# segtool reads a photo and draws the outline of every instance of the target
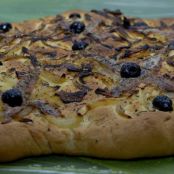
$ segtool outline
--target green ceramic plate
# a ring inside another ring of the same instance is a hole
[[[59,156],[52,155],[52,156],[37,157],[24,159],[15,162],[3,164],[0,164],[0,174],[33,174],[37,173],[54,174],[89,174],[87,173],[96,174],[174,174],[174,157],[163,158],[153,159],[133,160],[129,161],[107,160],[101,160],[92,158]],[[152,18],[167,17],[174,17],[174,0],[0,0],[0,21],[23,21],[21,20],[36,18],[50,15],[54,15],[63,11],[73,9],[81,9],[85,10],[106,8],[115,9],[119,8],[127,15],[142,17]]]
[[[41,17],[49,15],[54,15],[57,13],[64,12],[62,11],[73,9],[80,9],[84,10],[99,9],[105,8],[114,9],[120,9],[127,15],[142,17],[154,18],[161,17],[174,17],[174,0],[0,0],[0,21],[21,21],[25,19],[29,19],[34,18]]]
[[[52,174],[108,174],[174,174],[174,158],[172,157],[156,159],[149,159],[125,161],[111,160],[102,160],[91,158],[77,157],[57,156],[54,155],[50,156],[46,156],[30,158],[20,160],[12,163],[0,164],[0,174],[36,174],[40,173],[47,174],[47,173]]]

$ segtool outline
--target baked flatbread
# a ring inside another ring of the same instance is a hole
[[[115,159],[126,159],[174,155],[174,103],[174,19],[164,19],[152,20],[125,17],[119,10],[112,11],[106,10],[100,11],[94,10],[87,12],[77,10],[66,12],[57,16],[11,24],[5,23],[0,23],[0,90],[1,94],[0,107],[0,162],[16,160],[23,157],[50,154],[56,154],[79,155]]]

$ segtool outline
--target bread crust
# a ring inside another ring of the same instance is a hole
[[[158,75],[173,75],[173,67],[167,67],[165,58],[174,54],[165,50],[170,42],[174,39],[171,34],[174,32],[171,29],[174,24],[174,19],[161,19],[157,20],[149,19],[130,18],[131,23],[145,22],[151,29],[138,28],[129,30],[119,30],[122,24],[119,20],[125,19],[123,15],[119,16],[118,25],[109,32],[106,26],[110,26],[113,18],[110,12],[106,13],[92,12],[87,13],[79,10],[75,10],[66,12],[56,17],[47,17],[37,20],[26,21],[22,23],[13,23],[14,28],[6,36],[2,35],[5,39],[1,44],[1,52],[8,50],[2,59],[5,67],[1,69],[1,76],[3,76],[3,71],[7,71],[10,81],[10,87],[18,86],[22,88],[19,84],[24,75],[20,72],[37,72],[31,76],[39,76],[35,79],[29,79],[33,83],[29,83],[30,90],[23,92],[30,94],[30,99],[35,101],[39,95],[39,103],[48,106],[47,110],[36,103],[25,103],[25,107],[32,106],[32,110],[26,114],[21,119],[20,112],[13,115],[11,121],[4,123],[1,116],[2,125],[0,123],[0,162],[5,162],[14,160],[29,156],[34,156],[50,154],[60,154],[90,156],[94,157],[112,159],[129,159],[147,157],[165,156],[174,154],[174,112],[165,112],[154,110],[149,103],[154,96],[163,93],[168,94],[173,99],[173,90],[169,91],[173,86],[166,83],[166,87],[159,82],[155,87],[144,81],[137,86],[128,81],[130,87],[126,88],[124,83],[119,85],[125,90],[117,89],[120,93],[116,96],[112,96],[109,89],[115,89],[114,85],[119,83],[119,79],[114,76],[119,76],[120,66],[115,64],[115,48],[110,48],[105,45],[98,45],[100,41],[94,39],[95,43],[92,42],[88,52],[84,52],[79,56],[71,51],[72,41],[79,39],[83,39],[83,36],[73,35],[70,40],[64,40],[62,44],[54,38],[56,36],[49,29],[54,29],[59,26],[54,23],[62,17],[65,19],[59,23],[64,30],[57,35],[63,36],[67,26],[66,21],[70,20],[69,15],[73,13],[79,13],[83,22],[87,25],[92,23],[92,27],[87,28],[89,33],[95,32],[103,38],[103,43],[108,44],[112,47],[115,42],[120,46],[118,49],[118,59],[119,63],[131,60],[145,66],[140,58],[144,57],[148,59],[156,55],[155,60],[160,60],[164,57],[165,64],[163,68],[156,67],[151,69]],[[136,47],[140,41],[153,47],[148,51]],[[130,54],[126,59],[126,53],[124,49],[129,47],[126,42],[133,44]],[[66,99],[66,96],[62,99],[60,94],[61,90],[67,92],[67,99],[70,95],[71,100]],[[112,31],[114,36],[120,35],[119,39],[114,40],[108,38]],[[137,95],[143,95],[143,102],[134,98]],[[96,91],[100,86],[104,91],[98,95]],[[132,104],[122,103],[122,101],[139,101]],[[153,50],[154,45],[159,45],[160,49]],[[77,77],[81,86],[74,83]],[[5,42],[9,43],[8,48],[3,46]],[[75,94],[78,94],[81,100],[77,100]],[[138,108],[138,114],[131,110]],[[92,22],[88,19],[90,15],[93,17]],[[15,81],[11,79],[16,79],[15,74],[20,77]],[[23,38],[20,43],[16,38]],[[124,111],[118,112],[120,106]],[[16,59],[11,61],[15,53]],[[69,67],[69,63],[77,67]],[[3,79],[5,85],[9,81]],[[39,71],[40,63],[43,69]],[[1,88],[1,94],[6,89]],[[4,113],[4,106],[0,109]],[[27,58],[24,64],[23,57]],[[15,68],[16,73],[10,69]],[[53,40],[49,41],[49,35]],[[15,35],[15,40],[9,40],[14,37]],[[55,47],[56,43],[60,47]],[[97,55],[93,56],[94,51]],[[55,69],[56,66],[61,69]],[[89,91],[88,84],[91,88]],[[148,34],[148,38],[144,37]],[[98,59],[102,56],[102,60]],[[88,73],[84,75],[84,71]]]
[[[142,114],[134,119],[126,119],[119,116],[114,112],[113,107],[106,107],[98,108],[93,110],[86,115],[90,120],[90,124],[86,127],[79,127],[71,130],[69,129],[63,129],[49,123],[44,119],[34,120],[34,123],[28,124],[17,122],[12,122],[8,124],[0,124],[0,154],[2,158],[0,158],[1,162],[14,160],[22,157],[56,153],[56,154],[79,155],[111,159],[130,159],[135,158],[165,156],[174,154],[174,142],[173,138],[174,126],[174,122],[173,113],[155,112],[147,112]]]

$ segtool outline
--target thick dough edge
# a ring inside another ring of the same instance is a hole
[[[47,119],[39,118],[35,119],[33,123],[29,124],[13,121],[10,123],[0,125],[0,162],[15,160],[23,157],[48,154],[59,154],[76,155],[89,156],[112,159],[128,159],[146,157],[153,157],[170,155],[174,155],[174,140],[173,136],[174,132],[174,113],[158,112],[145,112],[132,119],[128,119],[117,115],[113,108],[109,106],[97,108],[89,112],[85,117],[88,117],[90,124],[86,127],[80,127],[72,129],[64,128],[59,128],[58,126],[48,123]]]

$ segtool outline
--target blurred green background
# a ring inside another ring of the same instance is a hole
[[[54,174],[89,174],[87,173],[96,174],[174,174],[174,157],[161,158],[153,159],[146,159],[125,161],[113,160],[101,160],[92,158],[60,156],[52,155],[53,156],[36,157],[23,159],[18,161],[5,164],[0,164],[0,174],[33,174],[40,173],[47,174],[45,173]],[[112,9],[121,9],[126,15],[133,16],[151,18],[170,17],[174,17],[174,0],[0,0],[0,21],[23,21],[21,20],[36,18],[50,15],[54,15],[61,12],[72,9],[79,9],[86,10],[107,8]]]
[[[0,20],[3,21],[20,21],[25,19],[29,19],[39,17],[50,15],[54,15],[63,11],[73,9],[84,9],[82,10],[99,9],[105,8],[114,9],[120,9],[127,15],[142,17],[152,18],[167,17],[174,17],[174,0],[0,0]]]

